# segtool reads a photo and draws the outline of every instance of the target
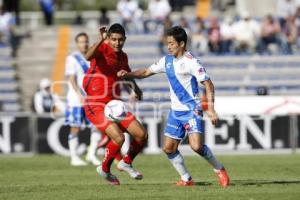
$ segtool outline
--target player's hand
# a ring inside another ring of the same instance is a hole
[[[140,99],[141,101],[143,97],[143,93],[141,89],[140,88],[136,88],[134,92],[135,98],[135,99],[140,101]]]
[[[216,125],[217,124],[219,119],[217,113],[216,114],[215,110],[207,110],[208,117],[209,117],[213,125]]]
[[[107,37],[107,28],[105,27],[100,27],[99,29],[100,37],[100,41],[102,41],[106,39]]]
[[[83,95],[79,95],[79,98],[82,105],[84,105],[85,101],[85,97]]]
[[[117,72],[117,76],[121,78],[126,78],[126,75],[129,73],[125,70],[121,70]]]

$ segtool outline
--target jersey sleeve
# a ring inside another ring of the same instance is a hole
[[[151,65],[149,68],[152,73],[164,73],[166,72],[165,67],[165,57],[164,57],[160,59],[159,62],[156,63]]]
[[[203,67],[199,60],[195,59],[191,62],[193,63],[190,66],[190,72],[195,78],[196,76],[196,78],[198,82],[202,82],[210,79],[209,75],[208,75],[204,66]]]
[[[77,65],[75,58],[72,57],[74,56],[68,56],[66,60],[65,69],[65,74],[66,76],[75,75],[76,73],[76,63]]]
[[[95,58],[97,58],[102,54],[103,55],[106,49],[106,43],[102,42],[104,43],[100,44],[100,45],[95,52]]]

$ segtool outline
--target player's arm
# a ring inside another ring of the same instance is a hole
[[[149,69],[151,68],[143,68],[145,69],[140,69],[130,72],[129,72],[125,70],[121,70],[117,73],[118,77],[130,80],[133,79],[141,79],[146,78],[155,74],[156,73],[154,73]]]
[[[81,90],[77,82],[77,78],[76,74],[77,72],[76,68],[77,62],[74,57],[70,55],[70,56],[67,57],[65,65],[65,73],[66,79],[70,84],[70,88],[71,86],[76,93],[81,102],[85,101],[84,100],[84,98],[81,92]]]
[[[80,99],[80,100],[83,104],[84,100],[84,98],[77,83],[76,79],[76,75],[72,74],[73,75],[68,75],[68,79],[71,84],[71,86],[74,90]]]
[[[101,27],[99,30],[100,36],[100,40],[92,45],[88,50],[86,54],[85,55],[86,60],[90,61],[95,58],[97,51],[99,47],[106,39],[107,35],[107,31],[106,27]]]
[[[137,100],[142,100],[143,93],[142,91],[139,87],[134,79],[130,78],[125,78],[125,81],[127,81],[127,83],[125,83],[125,87],[129,87],[133,93],[133,94]]]
[[[207,113],[213,125],[216,125],[218,121],[218,116],[214,108],[215,96],[215,94],[214,85],[210,79],[206,80],[201,82],[204,86],[206,90],[207,103],[208,105]]]
[[[211,121],[213,125],[216,125],[218,120],[218,116],[214,108],[215,96],[215,92],[214,85],[211,80],[204,67],[202,66],[200,61],[198,60],[192,60],[189,66],[190,66],[190,71],[193,76],[196,77],[197,81],[202,84],[204,85],[206,91],[207,105],[207,110],[206,112]]]
[[[143,68],[145,69],[140,69],[135,71],[129,72],[125,70],[120,70],[117,74],[117,76],[124,79],[127,83],[125,83],[126,87],[130,87],[134,93],[136,99],[138,100],[142,100],[142,95],[143,95],[142,91],[136,83],[134,79],[141,79],[146,78],[150,76],[155,74],[148,68]]]
[[[129,71],[123,70],[120,71],[116,74],[121,78],[138,79],[148,78],[146,77],[148,77],[158,73],[164,73],[165,71],[165,57],[164,57],[160,59],[159,62],[156,63],[147,68],[139,69],[132,72],[127,72]]]

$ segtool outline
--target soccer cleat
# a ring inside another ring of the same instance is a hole
[[[176,181],[176,186],[194,186],[195,184],[195,182],[193,180],[185,181],[181,179],[181,181],[180,179],[177,183]]]
[[[97,173],[105,179],[109,184],[114,185],[120,185],[120,183],[117,177],[110,173],[107,173],[102,170],[102,166],[98,166],[96,169]]]
[[[110,139],[109,138],[106,134],[102,134],[101,137],[101,138],[97,145],[97,148],[101,148],[106,146],[108,143]]]
[[[134,169],[133,168],[131,164],[129,164],[125,163],[122,159],[121,162],[120,160],[117,166],[118,170],[127,172],[129,175],[131,177],[137,180],[139,180],[143,179],[143,175],[139,172]]]
[[[222,187],[227,187],[229,185],[230,181],[230,179],[224,167],[223,169],[219,170],[214,170],[216,174],[219,178],[219,182]]]
[[[96,156],[94,155],[87,154],[86,157],[86,161],[96,166],[98,166],[102,164],[103,163],[99,160],[98,160]]]
[[[77,156],[73,156],[75,157],[71,157],[71,165],[74,166],[86,166],[87,164],[87,163]]]

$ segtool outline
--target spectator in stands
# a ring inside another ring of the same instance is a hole
[[[166,31],[172,27],[173,26],[173,22],[171,21],[170,17],[167,17],[165,20],[163,25],[163,29],[160,29],[160,36],[161,34],[160,39],[158,44],[159,50],[161,55],[165,55],[166,53],[165,45],[164,45],[166,42]]]
[[[297,44],[297,48],[300,49],[300,6],[296,8],[298,9],[297,10],[295,14],[295,22],[297,29],[297,42],[296,40]]]
[[[210,19],[210,27],[208,29],[208,44],[210,52],[218,54],[221,52],[221,37],[219,23],[217,18],[215,17],[214,17]]]
[[[279,18],[279,22],[282,29],[283,28],[286,22],[286,18],[289,16],[294,15],[296,10],[296,7],[293,1],[291,0],[277,0],[277,17]]]
[[[139,5],[137,1],[135,0],[119,0],[118,4],[117,5],[117,10],[121,16],[122,24],[127,31],[132,32],[139,32],[142,30],[143,32],[143,19],[142,21],[143,12],[139,7]]]
[[[280,24],[276,21],[274,19],[272,16],[273,15],[267,15],[263,20],[263,21],[261,24],[261,37],[259,43],[258,49],[260,53],[262,53],[269,52],[268,48],[270,44],[276,44],[279,49],[281,47],[280,30],[281,32]]]
[[[169,2],[166,0],[149,0],[148,7],[149,12],[150,16],[150,20],[147,21],[145,25],[145,29],[147,33],[149,30],[157,30],[157,27],[164,24],[164,23],[166,19],[170,14],[171,12],[171,8]],[[149,27],[151,26],[152,28]]]
[[[183,0],[169,0],[169,3],[173,11],[182,11],[185,1]]]
[[[284,35],[282,44],[283,46],[283,52],[286,54],[292,54],[293,52],[293,46],[296,45],[297,37],[298,34],[297,31],[296,21],[294,16],[288,16],[285,20],[285,24],[282,31]]]
[[[39,0],[39,3],[42,11],[44,15],[45,24],[48,25],[48,26],[53,24],[53,18],[55,7],[54,9],[56,0]]]
[[[99,22],[100,26],[108,26],[110,23],[110,19],[107,15],[107,8],[103,7],[104,8],[100,8],[100,15]]]
[[[15,22],[16,22],[14,17],[11,13],[7,12],[4,4],[0,4],[0,45],[5,46],[10,46],[12,49],[12,55],[14,56],[16,55],[17,45],[16,41],[14,40],[16,39],[14,35]]]
[[[227,54],[231,52],[232,52],[232,48],[235,37],[233,22],[233,19],[230,17],[226,17],[220,27],[221,41],[221,53],[223,54]]]
[[[20,0],[4,0],[3,2],[5,6],[6,7],[8,12],[14,12],[15,14],[16,20],[16,24],[19,25],[20,25],[20,11],[19,7],[20,3]]]
[[[35,113],[40,114],[55,112],[63,113],[65,105],[61,102],[57,95],[53,94],[50,89],[51,83],[49,79],[45,78],[41,80],[39,85],[39,89],[34,95],[33,100],[32,104],[33,102],[32,108]]]
[[[256,50],[257,44],[257,40],[259,39],[260,35],[260,27],[257,21],[251,18],[250,14],[247,12],[243,12],[241,18],[238,22],[234,23],[235,43],[235,49],[237,53],[252,53]]]
[[[198,17],[196,20],[196,23],[194,27],[196,27],[192,36],[192,49],[194,53],[199,56],[200,55],[202,55],[206,53],[208,48],[207,33],[207,32],[204,21],[202,18]]]
[[[183,28],[184,28],[188,36],[190,35],[191,30],[188,20],[183,16],[181,16],[179,20],[179,25]]]
[[[79,26],[83,25],[83,18],[81,13],[77,13],[73,23],[75,25],[79,25]]]
[[[188,36],[187,46],[190,46],[191,42],[191,36],[190,38],[191,34],[191,28],[187,19],[183,16],[181,16],[179,20],[179,24],[183,29],[184,27],[184,29]]]

